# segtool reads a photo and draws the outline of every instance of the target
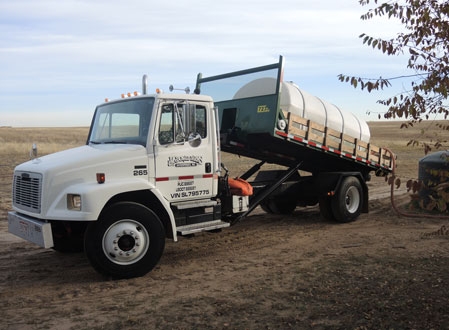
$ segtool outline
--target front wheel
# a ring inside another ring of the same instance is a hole
[[[120,202],[103,211],[98,220],[88,225],[85,236],[85,252],[92,266],[101,274],[115,278],[129,278],[143,276],[154,268],[161,256],[165,245],[165,233],[164,228],[160,220],[154,212],[142,205],[130,202]]]
[[[360,215],[362,208],[363,194],[363,190],[360,181],[356,177],[348,176],[343,181],[336,195],[332,199],[331,205],[332,207],[332,213],[336,221],[343,222],[349,222],[353,221]]]

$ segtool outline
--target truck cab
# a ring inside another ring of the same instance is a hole
[[[154,266],[162,252],[165,238],[169,237],[176,241],[178,234],[186,235],[205,230],[212,230],[229,226],[228,222],[221,221],[221,210],[217,196],[220,172],[219,139],[217,132],[217,113],[211,97],[193,94],[159,93],[151,95],[129,94],[117,100],[104,102],[96,107],[86,145],[73,149],[34,159],[18,166],[14,174],[13,211],[8,214],[10,232],[47,248],[51,247],[62,252],[85,249],[88,257],[96,269],[102,273],[119,277],[135,277],[147,272]],[[145,254],[153,256],[151,262],[145,261]]]
[[[134,161],[130,173],[134,178],[146,180],[150,187],[156,187],[160,195],[169,203],[201,198],[210,198],[216,195],[218,176],[220,169],[218,162],[219,157],[218,143],[215,125],[215,114],[212,99],[206,96],[188,95],[160,94],[153,96],[138,96],[102,104],[97,107],[92,124],[87,144],[91,147],[95,147],[103,145],[112,145],[129,144],[142,146],[145,150],[145,159]]]

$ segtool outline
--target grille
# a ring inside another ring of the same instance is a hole
[[[13,195],[13,202],[15,206],[21,209],[32,212],[36,213],[40,213],[41,207],[41,191],[42,175],[35,173],[20,172],[14,174]]]

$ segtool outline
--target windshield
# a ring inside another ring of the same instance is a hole
[[[134,98],[112,103],[107,103],[97,107],[94,117],[89,138],[89,143],[96,144],[103,144],[107,143],[116,144],[138,144],[146,146],[150,120],[154,103],[154,98]]]

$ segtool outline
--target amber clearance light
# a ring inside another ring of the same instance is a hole
[[[105,181],[105,173],[96,173],[96,177],[97,181],[99,184],[103,184]]]

